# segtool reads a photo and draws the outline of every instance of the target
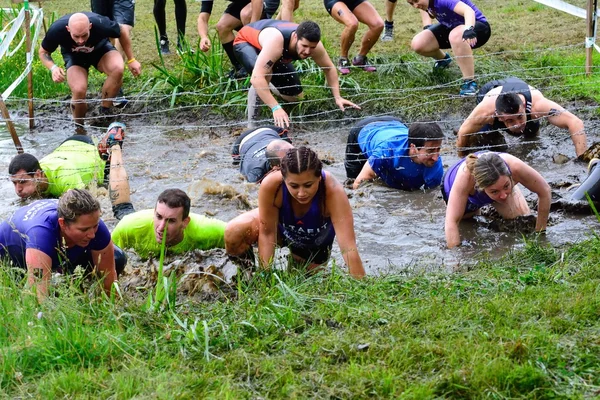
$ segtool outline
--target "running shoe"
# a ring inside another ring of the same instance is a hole
[[[169,46],[169,41],[167,37],[161,37],[160,42],[160,50],[161,54],[166,55],[171,54]]]
[[[436,60],[433,67],[434,71],[443,69],[448,68],[451,63],[452,63],[452,59],[449,54],[450,53],[446,53],[444,58],[440,60]]]
[[[124,108],[128,103],[128,101],[124,96],[123,90],[124,89],[120,88],[118,93],[113,102],[113,106],[120,109]]]
[[[227,73],[227,77],[232,80],[238,79],[242,79],[247,78],[248,74],[244,68],[242,67],[236,70],[235,68],[234,68]]]
[[[106,133],[98,144],[98,150],[102,159],[106,161],[110,160],[110,151],[111,147],[117,144],[122,147],[123,142],[125,135],[125,124],[118,122],[113,122],[108,128]]]
[[[393,23],[388,23],[388,21],[385,21],[384,32],[381,38],[382,43],[383,42],[388,42],[393,40],[393,32],[394,28]]]
[[[375,72],[377,71],[376,67],[369,62],[367,57],[365,56],[357,55],[359,56],[354,57],[352,61],[352,65],[362,68],[364,71],[369,72]]]
[[[465,97],[470,96],[474,96],[476,95],[478,91],[478,87],[477,83],[473,80],[465,80],[461,87],[459,94],[460,96]]]
[[[348,59],[344,57],[340,57],[339,61],[338,62],[338,69],[342,75],[346,75],[350,73],[350,63]]]

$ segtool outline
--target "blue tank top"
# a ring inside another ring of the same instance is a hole
[[[295,217],[291,203],[291,196],[284,182],[282,185],[282,206],[279,211],[279,220],[278,227],[280,232],[289,243],[295,247],[305,249],[332,245],[335,236],[335,232],[330,217],[324,217],[320,206],[322,193],[320,188],[311,203],[309,210],[302,217]],[[325,189],[325,174],[322,170],[322,179],[320,183]]]
[[[444,177],[443,187],[446,201],[449,199],[451,190],[458,172],[460,168],[464,165],[466,158],[463,158],[453,166],[449,168]],[[495,202],[483,191],[476,190],[474,195],[469,194],[468,198],[467,211],[471,212],[486,205]],[[487,150],[474,153],[478,155],[489,152]],[[509,170],[508,164],[504,161]],[[505,153],[495,153],[500,155]]]

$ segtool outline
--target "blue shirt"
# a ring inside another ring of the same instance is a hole
[[[432,168],[413,162],[409,156],[408,129],[405,125],[397,121],[382,121],[369,124],[362,128],[358,136],[359,145],[374,172],[390,187],[405,190],[415,190],[422,187],[429,188],[440,185],[443,174],[442,160],[440,156]]]
[[[57,210],[58,200],[52,199],[36,201],[17,210],[9,221],[3,221],[0,225],[0,256],[8,254],[16,265],[26,268],[25,257],[26,248],[36,249],[48,255],[52,260],[52,270],[62,272],[62,266],[64,262],[74,263],[80,260],[85,253],[91,250],[99,251],[107,247],[111,239],[110,233],[101,219],[95,236],[85,248],[78,246],[67,248],[63,245],[60,233]]]

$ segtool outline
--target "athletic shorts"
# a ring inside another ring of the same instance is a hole
[[[341,0],[341,2],[345,4],[348,8],[352,12],[357,6],[368,0]],[[340,0],[324,0],[324,4],[325,8],[330,15],[333,7],[337,2],[340,2]]]
[[[89,70],[90,66],[94,66],[98,70],[98,64],[103,56],[110,51],[116,50],[114,46],[108,41],[105,45],[100,48],[96,49],[90,53],[62,53],[63,59],[67,70],[72,66],[78,66]]]
[[[448,49],[452,47],[449,41],[449,35],[453,28],[449,28],[441,24],[437,23],[431,25],[428,29],[433,33],[437,40],[440,49]],[[475,32],[477,37],[477,43],[474,48],[478,48],[484,45],[489,39],[491,35],[491,30],[490,26],[487,22],[483,22],[477,21],[474,27]]]
[[[113,213],[116,219],[120,221],[122,219],[127,215],[131,214],[135,212],[135,209],[132,203],[128,202],[123,203],[117,204],[112,206]]]
[[[272,17],[276,14],[278,7],[279,9],[280,2],[279,0],[264,0],[263,5],[263,12],[262,19],[272,19]]]
[[[316,264],[323,264],[327,262],[330,256],[331,251],[333,243],[319,247],[315,247],[310,249],[299,248],[292,245],[283,237],[283,245],[288,247],[288,248],[292,254],[303,259],[308,262]]]
[[[241,12],[244,7],[249,4],[250,4],[250,0],[234,0],[236,1],[231,1],[226,8],[224,12],[224,14],[228,14],[241,21]]]
[[[272,71],[271,82],[279,91],[283,95],[296,97],[302,93],[302,88],[299,76],[293,65],[289,63],[276,62],[273,67]],[[251,74],[255,65],[260,50],[245,42],[234,45],[234,53],[237,59],[248,73]]]
[[[93,12],[106,17],[120,24],[125,24],[133,27],[135,20],[134,16],[135,4],[135,0],[91,0],[91,10]]]
[[[347,139],[347,143],[344,163],[347,177],[355,180],[360,173],[365,163],[369,160],[363,152],[359,145],[358,141],[359,135],[362,129],[369,124],[384,121],[395,121],[402,122],[401,120],[395,117],[387,116],[383,116],[379,117],[370,117],[362,120],[351,129]]]

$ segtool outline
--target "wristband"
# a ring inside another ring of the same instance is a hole
[[[273,113],[278,110],[282,108],[280,104],[279,104],[275,105],[275,106],[271,108],[271,110]]]
[[[136,61],[138,61],[134,58],[133,58],[127,61],[127,63],[128,65]]]
[[[57,68],[59,67],[55,64],[50,68],[51,73],[52,72]]]

